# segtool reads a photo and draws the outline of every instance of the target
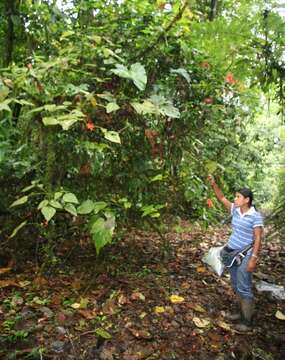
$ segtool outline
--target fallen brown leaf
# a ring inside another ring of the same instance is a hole
[[[78,311],[85,319],[90,320],[94,319],[98,314],[99,313],[95,310],[87,310],[79,309]]]
[[[19,288],[23,287],[18,283],[12,280],[0,280],[0,288],[11,287],[21,287]]]
[[[11,267],[8,267],[4,268],[0,268],[0,275],[4,274],[5,273],[9,272],[13,269]]]

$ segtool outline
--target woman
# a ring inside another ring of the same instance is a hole
[[[229,269],[231,278],[231,283],[234,291],[237,296],[239,302],[240,308],[237,313],[228,313],[226,316],[228,320],[240,320],[240,323],[236,326],[236,330],[242,332],[247,332],[251,330],[252,326],[252,317],[254,309],[254,297],[252,289],[252,273],[256,268],[259,254],[261,247],[261,242],[263,226],[263,222],[261,214],[252,206],[253,196],[252,191],[246,188],[238,190],[235,194],[234,203],[227,200],[211,175],[208,179],[218,200],[224,205],[227,210],[231,212],[232,218],[232,233],[224,249],[227,254],[234,250],[242,250],[248,247],[252,243],[252,248],[245,252],[245,256],[239,265],[236,261]]]

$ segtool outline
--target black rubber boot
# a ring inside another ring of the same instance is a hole
[[[237,325],[236,324],[235,330],[239,332],[244,333],[252,331],[252,318],[254,310],[254,303],[253,299],[241,299],[241,323]]]
[[[236,321],[241,320],[242,317],[241,312],[241,298],[238,294],[237,297],[238,301],[236,306],[236,310],[232,312],[228,311],[225,314],[225,319],[229,321]]]

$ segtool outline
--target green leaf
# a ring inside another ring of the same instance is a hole
[[[86,141],[85,143],[84,141],[84,147],[88,150],[92,150],[90,151],[97,150],[99,152],[101,152],[105,150],[105,149],[109,149],[110,147],[109,145],[104,143],[100,143],[90,142]]]
[[[116,69],[113,69],[110,71],[120,77],[127,78],[131,78],[130,75],[130,74],[127,67],[121,64],[116,64]]]
[[[76,196],[72,193],[67,193],[63,195],[63,199],[62,200],[67,203],[71,203],[78,204],[79,202]]]
[[[55,208],[60,209],[61,209],[64,207],[60,204],[61,203],[55,200],[50,200],[49,204]]]
[[[94,209],[94,202],[91,200],[87,200],[83,202],[77,209],[77,213],[80,214],[87,214],[91,213]]]
[[[18,103],[22,105],[32,106],[36,106],[34,104],[23,99],[18,100],[17,98],[15,101],[15,103]]]
[[[53,207],[49,206],[45,206],[41,208],[41,212],[48,223],[50,221],[52,217],[56,214],[56,210]]]
[[[110,113],[119,109],[120,108],[117,104],[116,102],[111,102],[107,104],[106,109],[107,113]]]
[[[37,184],[32,184],[28,186],[21,190],[21,192],[26,192],[37,186]]]
[[[0,101],[4,100],[6,98],[10,91],[8,87],[4,85],[0,86]]]
[[[69,130],[70,127],[78,121],[78,119],[69,119],[71,120],[66,120],[59,122],[59,125],[61,125],[62,129],[66,131]]]
[[[111,56],[116,58],[120,61],[123,62],[123,59],[116,54],[115,52],[110,49],[106,48],[105,49],[104,47],[103,52],[104,57],[109,58]]]
[[[44,125],[47,126],[55,125],[59,125],[59,124],[58,120],[54,117],[43,117],[43,119],[42,120]]]
[[[70,203],[68,203],[64,205],[64,209],[68,212],[74,216],[77,216],[77,211],[74,205]]]
[[[104,230],[104,226],[105,220],[101,217],[100,217],[95,220],[95,221],[91,223],[91,228],[90,232],[93,233],[98,232]]]
[[[26,195],[22,197],[13,202],[10,206],[11,207],[12,207],[24,204],[25,203],[28,201],[28,195],[27,197]]]
[[[208,160],[207,160],[205,164],[205,166],[209,174],[214,174],[218,166],[218,163],[214,161]]]
[[[102,201],[103,202],[95,202],[94,205],[94,213],[96,214],[101,210],[107,207],[107,203]]]
[[[156,175],[155,177],[151,178],[150,182],[161,181],[163,180],[163,175],[161,174]]]
[[[121,142],[120,137],[118,132],[114,131],[108,131],[107,129],[103,128],[101,128],[101,129],[103,133],[105,138],[110,141],[115,143],[119,143],[120,144]]]
[[[109,232],[105,231],[100,231],[92,234],[92,239],[95,245],[97,255],[99,255],[100,252],[102,248],[106,246],[107,244],[111,242],[112,238],[112,236]]]
[[[172,118],[178,118],[180,117],[180,113],[179,110],[172,105],[170,104],[162,106],[161,105],[161,109],[160,109],[162,114],[168,116]]]
[[[143,103],[133,102],[131,104],[134,108],[138,114],[143,114],[141,115],[148,114],[159,114],[159,110],[152,102],[148,100],[144,100]]]
[[[147,78],[146,74],[145,69],[140,63],[136,63],[131,65],[130,70],[125,66],[121,64],[116,64],[116,69],[113,69],[110,71],[120,77],[131,79],[134,83],[140,90],[144,90],[147,82]]]
[[[171,69],[171,73],[174,73],[179,74],[184,77],[189,84],[190,84],[190,82],[191,80],[189,75],[187,71],[183,68],[179,68],[177,69]]]
[[[179,110],[172,105],[171,102],[160,95],[154,95],[147,99],[142,102],[144,103],[132,102],[131,104],[137,112],[138,113],[143,115],[146,114],[152,114],[168,116],[174,118],[179,118],[180,114]]]
[[[133,79],[134,83],[140,90],[144,90],[147,82],[147,78],[146,74],[145,69],[140,63],[136,63],[132,65],[131,66],[130,70],[131,74],[131,78]]]
[[[1,103],[0,104],[0,111],[6,111],[11,112],[11,110],[8,104],[11,102],[8,100],[6,100]]]
[[[110,339],[112,338],[111,334],[110,334],[105,330],[101,328],[99,328],[95,330],[96,335],[99,337],[101,337],[105,339]]]
[[[49,201],[45,199],[43,200],[39,203],[39,204],[37,208],[40,209],[41,209],[49,204]]]
[[[18,232],[18,231],[26,225],[27,221],[25,221],[23,222],[14,229],[12,233],[9,237],[9,238],[13,238]]]
[[[111,243],[112,239],[112,235],[114,230],[115,224],[115,219],[113,215],[112,217],[110,217],[106,220],[100,217],[95,222],[91,223],[91,229],[92,239],[94,243],[96,250],[97,255],[99,254],[101,250],[106,244]]]
[[[146,205],[141,208],[141,211],[143,211],[142,217],[149,216],[153,218],[160,217],[160,212],[159,214],[158,209],[160,209],[164,207],[163,205]]]
[[[103,218],[100,217],[95,220],[95,222],[91,223],[91,229],[92,239],[94,243],[96,250],[97,255],[99,254],[101,250],[104,246],[112,241],[112,235],[114,228],[115,221],[113,217],[105,221]]]
[[[77,122],[82,120],[85,116],[81,111],[77,109],[73,109],[72,111],[66,114],[45,117],[44,116],[42,120],[45,126],[50,126],[59,125],[61,126],[63,130],[68,130],[71,126]],[[53,105],[48,105],[52,108],[53,108]]]
[[[44,105],[44,110],[48,111],[49,112],[54,112],[58,110],[58,106],[55,104],[46,104],[48,105]]]
[[[96,94],[97,97],[102,98],[108,101],[109,102],[115,102],[115,98],[114,95],[109,92],[105,91],[107,92],[104,92],[100,94]]]
[[[61,40],[68,37],[73,35],[74,33],[74,31],[68,30],[66,31],[64,31],[61,36],[60,39]]]
[[[58,200],[61,196],[62,198],[63,192],[55,192],[54,196],[54,200]]]

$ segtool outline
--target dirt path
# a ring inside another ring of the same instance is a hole
[[[273,299],[263,293],[257,295],[258,312],[255,319],[256,327],[251,335],[242,335],[235,333],[231,324],[224,321],[223,312],[232,304],[234,299],[227,276],[219,278],[207,270],[201,262],[202,255],[207,248],[224,242],[228,236],[228,228],[201,230],[183,226],[175,233],[165,234],[172,250],[166,256],[161,249],[161,239],[156,234],[133,230],[129,231],[125,239],[107,249],[104,258],[99,263],[87,245],[75,246],[68,250],[63,247],[59,252],[62,261],[55,274],[43,276],[36,276],[32,262],[16,273],[13,269],[0,269],[0,359],[99,359],[103,360],[178,359],[210,360],[247,359],[280,360],[285,358],[285,321],[275,318],[276,310],[285,315],[285,301]],[[262,260],[255,276],[255,281],[265,280],[277,284],[284,283],[284,251],[279,244],[264,245]]]

